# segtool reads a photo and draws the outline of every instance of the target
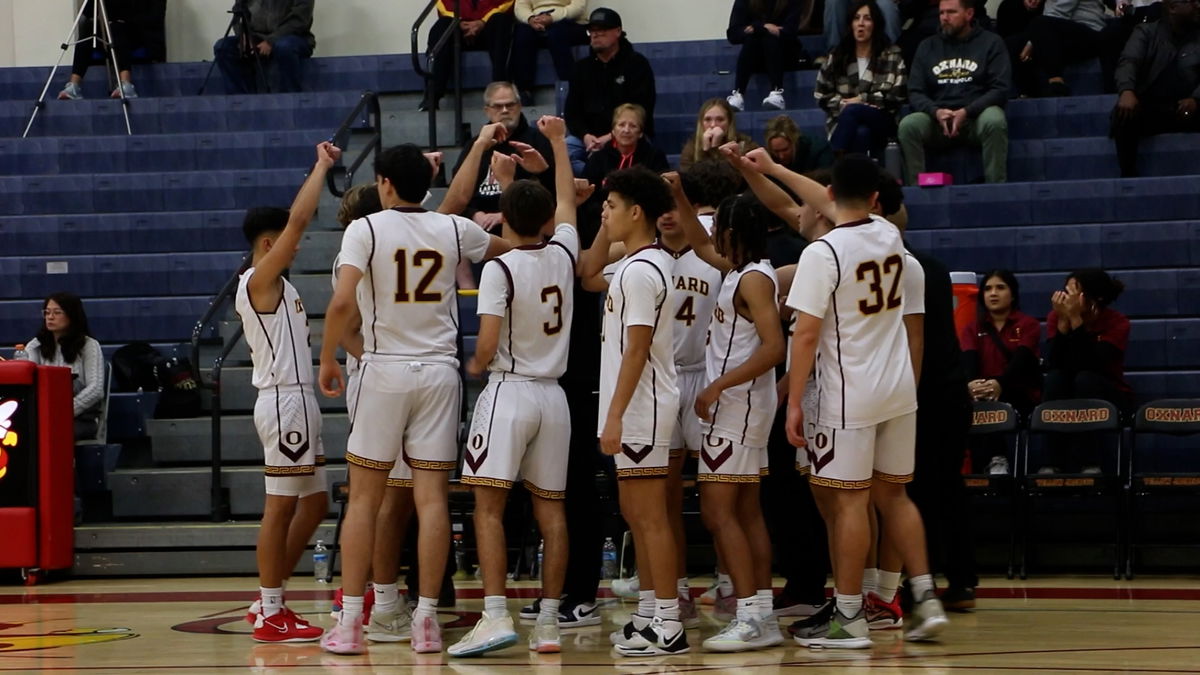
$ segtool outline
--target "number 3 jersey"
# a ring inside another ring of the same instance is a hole
[[[917,410],[915,382],[903,319],[905,298],[904,275],[909,264],[899,230],[886,219],[875,217],[838,226],[803,249],[787,301],[790,308],[822,319],[814,367],[814,381],[818,391],[815,423],[828,427],[848,429],[868,427]]]
[[[579,236],[574,226],[559,223],[550,242],[531,246],[520,246],[488,262],[483,269],[479,283],[478,313],[502,317],[499,343],[495,356],[489,366],[493,381],[558,379],[566,369],[571,325],[576,260],[579,250]]]
[[[351,265],[364,273],[357,292],[364,339],[364,361],[383,360],[426,361],[457,366],[456,343],[459,321],[454,270],[461,258],[479,263],[489,247],[490,236],[474,222],[457,216],[439,214],[419,208],[393,208],[351,222],[343,238],[340,260],[342,266]]]

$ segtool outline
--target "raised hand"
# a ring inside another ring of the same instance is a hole
[[[515,180],[516,168],[517,166],[516,155],[511,156],[500,153],[492,153],[490,168],[493,176],[501,186],[504,189]]]
[[[485,149],[493,147],[498,144],[504,142],[508,136],[508,131],[504,124],[500,122],[489,124],[481,128],[479,135],[475,142],[483,145]]]
[[[565,139],[567,133],[565,122],[562,118],[554,116],[546,115],[538,119],[537,126],[540,132],[548,139],[552,141],[560,138]]]
[[[596,186],[585,179],[578,179],[574,179],[575,197],[576,206],[580,206],[588,200],[596,190]]]
[[[327,169],[332,167],[341,157],[341,150],[328,141],[320,142],[316,147],[317,164]]]
[[[531,174],[539,174],[549,169],[549,164],[539,151],[526,143],[512,141],[508,144],[518,151],[510,156],[515,163]]]
[[[759,173],[768,174],[776,168],[777,164],[765,148],[756,148],[745,154],[742,160],[742,165]]]

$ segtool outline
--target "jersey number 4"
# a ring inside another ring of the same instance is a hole
[[[413,253],[411,263],[413,268],[429,267],[417,284],[415,291],[411,296],[408,290],[408,252],[404,249],[397,249],[394,256],[397,267],[397,289],[395,293],[395,302],[399,303],[414,302],[438,302],[442,300],[442,294],[438,292],[432,292],[428,290],[445,262],[441,253],[430,249],[419,250]]]
[[[890,310],[895,309],[901,306],[901,298],[898,294],[900,289],[900,283],[902,272],[902,258],[898,255],[892,255],[884,260],[882,266],[876,261],[868,261],[859,265],[856,271],[856,277],[858,281],[868,283],[868,297],[859,300],[858,306],[863,315],[870,315],[878,313],[885,309]],[[885,299],[883,286],[884,278],[891,275],[891,283]]]

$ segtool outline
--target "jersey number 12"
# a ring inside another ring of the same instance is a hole
[[[414,302],[440,302],[443,295],[439,292],[432,292],[428,290],[443,265],[444,261],[442,254],[434,250],[426,249],[416,251],[412,256],[412,268],[429,267],[417,284],[415,291],[410,298],[408,287],[408,252],[404,249],[397,249],[394,256],[397,267],[397,289],[395,293],[395,302],[399,303]]]

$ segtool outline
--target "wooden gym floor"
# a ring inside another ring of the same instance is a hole
[[[537,655],[525,650],[523,627],[519,646],[477,659],[450,659],[444,654],[414,655],[407,645],[373,645],[368,655],[344,658],[322,653],[317,645],[263,645],[252,642],[243,615],[257,588],[251,578],[78,580],[33,587],[0,586],[0,672],[113,674],[192,673],[461,673],[718,672],[768,674],[782,671],[899,673],[920,672],[1200,673],[1200,577],[1144,577],[1121,583],[1106,577],[1044,577],[1023,582],[987,577],[979,590],[979,608],[970,614],[951,614],[951,625],[940,644],[907,644],[891,633],[874,633],[875,649],[861,652],[815,652],[791,643],[769,651],[726,655],[703,653],[699,641],[719,629],[706,608],[701,629],[690,633],[692,653],[645,661],[612,656],[606,635],[625,621],[633,606],[610,598],[602,600],[603,625],[566,631],[561,655]],[[289,606],[327,628],[331,590],[303,577],[288,588]],[[478,583],[460,583],[458,608],[441,612],[448,647],[478,618],[482,602]],[[509,590],[512,612],[536,592],[526,583]]]

